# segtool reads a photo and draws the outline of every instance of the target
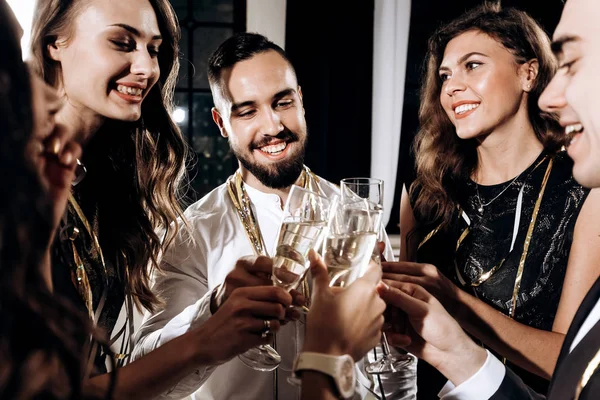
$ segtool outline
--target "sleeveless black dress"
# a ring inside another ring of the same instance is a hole
[[[525,260],[520,287],[517,298],[514,319],[531,327],[550,331],[556,314],[564,280],[577,217],[589,190],[582,187],[572,177],[572,162],[564,151],[552,156],[544,153],[507,188],[511,181],[502,184],[487,186],[479,185],[469,179],[461,189],[460,205],[470,223],[456,211],[449,228],[439,231],[420,247],[417,253],[416,261],[435,265],[460,288],[469,292],[506,315],[510,314],[514,287],[520,260],[524,252],[524,243],[544,177],[551,158],[553,163],[538,214]],[[430,366],[420,360],[418,375],[419,398],[426,399],[437,398],[437,394],[446,380]],[[548,381],[506,362],[529,386],[541,393],[547,393]],[[518,195],[524,184],[521,215],[513,250],[510,252]],[[504,262],[487,281],[476,287],[460,284],[474,282],[482,275],[500,263],[504,258]],[[437,225],[429,222],[421,216],[415,215],[421,229],[421,239]],[[468,225],[470,230],[456,251],[457,242]],[[499,196],[480,212],[480,202],[485,204]]]

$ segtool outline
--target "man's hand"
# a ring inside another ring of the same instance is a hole
[[[211,312],[214,314],[231,295],[234,290],[238,288],[261,286],[272,286],[271,274],[273,267],[273,263],[271,258],[264,256],[247,256],[239,259],[234,268],[227,276],[224,282],[219,288],[216,294],[211,300]],[[305,304],[306,300],[302,294],[294,289],[290,293],[293,305],[301,306]],[[290,320],[297,320],[300,316],[299,312],[289,307],[286,311],[286,317],[282,319],[286,322]]]
[[[386,330],[386,335],[390,344],[403,348],[429,363],[436,368],[456,385],[460,384],[476,373],[486,360],[487,356],[486,351],[471,340],[456,321],[452,318],[437,299],[423,288],[417,285],[389,280],[385,280],[386,286],[378,286],[379,293],[389,306],[398,308],[405,313],[410,326],[406,333],[400,333],[394,329]],[[391,321],[392,327],[397,322]]]
[[[379,296],[376,289],[380,282],[381,271],[378,266],[371,267],[362,278],[358,279],[346,289],[334,292],[329,286],[329,276],[323,261],[311,251],[311,271],[313,278],[313,295],[311,309],[307,317],[307,328],[303,350],[336,355],[349,354],[356,360],[360,359],[379,342],[381,335],[381,329],[384,321],[383,314],[386,305]]]
[[[271,286],[255,286],[235,289],[228,298],[214,314],[200,327],[196,331],[198,347],[198,354],[196,358],[198,364],[211,365],[223,363],[253,347],[272,342],[274,336],[270,334],[262,337],[268,323],[270,333],[276,333],[280,328],[281,322],[285,317],[286,311],[292,303],[292,296],[282,288]],[[206,345],[211,342],[215,345]]]

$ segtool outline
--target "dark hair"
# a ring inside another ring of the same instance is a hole
[[[0,1],[0,40],[2,51],[0,59],[0,173],[3,177],[3,183],[0,187],[0,398],[79,398],[83,367],[83,347],[76,337],[87,337],[91,331],[88,327],[86,318],[67,302],[52,294],[42,274],[43,259],[52,235],[51,204],[32,165],[26,158],[27,146],[32,136],[32,104],[30,76],[23,62],[18,38],[20,29],[6,1]]]
[[[265,36],[255,33],[244,32],[235,34],[226,40],[213,52],[208,61],[208,80],[214,97],[217,90],[221,90],[221,75],[223,70],[229,68],[242,61],[247,60],[261,53],[269,51],[274,51],[287,61],[294,74],[296,73],[294,67],[281,47],[269,40]]]
[[[477,166],[477,157],[475,145],[472,140],[462,140],[457,136],[455,128],[443,109],[440,100],[440,93],[442,85],[438,72],[447,43],[459,35],[469,31],[479,31],[488,35],[513,54],[516,64],[522,64],[536,58],[539,65],[538,74],[528,95],[528,114],[536,135],[547,151],[552,152],[558,151],[566,140],[560,129],[556,116],[541,111],[537,105],[539,97],[556,72],[557,64],[551,51],[549,38],[536,21],[525,12],[512,8],[502,8],[497,4],[484,3],[437,30],[429,39],[425,73],[421,89],[421,103],[419,112],[420,126],[414,142],[414,148],[416,160],[417,177],[411,188],[411,195],[416,197],[414,208],[416,213],[429,222],[437,221],[447,223],[455,209],[461,182],[470,176]]]
[[[98,228],[104,255],[115,265],[126,265],[129,278],[125,283],[126,292],[131,293],[137,306],[153,311],[160,302],[157,296],[150,288],[150,278],[153,268],[159,269],[157,256],[166,249],[176,234],[179,224],[174,223],[178,217],[183,217],[180,201],[188,148],[180,130],[171,118],[174,92],[179,66],[179,42],[181,34],[177,17],[168,0],[148,0],[155,12],[162,39],[158,60],[161,73],[158,81],[149,92],[142,105],[142,116],[138,122],[107,121],[86,147],[84,162],[88,168],[88,175],[76,188],[84,211],[90,220],[90,215],[98,217]],[[87,4],[81,0],[47,0],[39,3],[33,23],[31,48],[35,67],[48,83],[59,86],[61,77],[60,64],[49,57],[47,46],[55,41],[59,35],[72,36],[74,20]],[[160,229],[164,234],[164,240],[157,233]]]

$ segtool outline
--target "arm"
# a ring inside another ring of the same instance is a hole
[[[482,301],[458,288],[432,264],[404,263],[383,263],[384,278],[391,281],[411,283],[421,286],[434,295],[442,302],[450,314],[456,318],[464,329],[482,341],[488,346],[509,359],[516,364],[549,380],[554,369],[565,335],[560,332],[549,332],[533,328],[515,321]]]
[[[553,331],[566,334],[574,316],[585,296],[593,284],[600,275],[600,215],[597,211],[600,207],[600,189],[592,189],[585,201],[580,212],[575,225],[573,240],[570,251],[568,266],[562,291],[561,298],[553,326]]]
[[[277,332],[280,327],[279,321],[285,317],[286,308],[292,304],[291,296],[280,288],[272,287],[256,287],[236,289],[218,311],[202,325],[170,341],[118,371],[116,385],[112,398],[119,399],[142,398],[153,398],[172,388],[163,398],[181,398],[196,390],[195,383],[203,378],[200,374],[201,366],[213,366],[221,364],[252,347],[271,342],[272,336],[261,337],[265,319],[269,319],[272,332]],[[96,397],[106,394],[111,378],[107,373],[88,380],[84,385],[84,395]]]
[[[391,285],[378,287],[381,296],[388,305],[398,311],[392,315],[400,315],[405,312],[400,321],[389,321],[391,326],[401,325],[406,317],[411,326],[407,334],[392,330],[385,331],[391,344],[404,348],[432,365],[450,380],[440,394],[442,400],[486,400],[543,400],[542,396],[536,394],[489,352],[476,345],[464,332],[456,321],[450,316],[437,299],[420,286],[394,281],[386,281]]]
[[[337,390],[334,385],[333,380],[328,376],[316,371],[305,371],[302,375],[302,400],[339,400],[339,396],[337,394]]]
[[[540,330],[518,323],[467,293],[461,291],[459,295],[459,303],[466,306],[462,312],[457,310],[455,314],[462,326],[489,346],[518,365],[547,379],[551,378],[568,328],[583,298],[600,274],[600,214],[596,211],[600,205],[600,192],[596,189],[591,191],[584,203],[576,221],[563,288],[552,332]]]
[[[401,198],[400,213],[400,239],[401,237],[400,261],[413,261],[416,259],[416,255],[419,239],[416,234],[417,222],[415,218],[406,186],[403,185]]]
[[[566,332],[577,309],[585,295],[600,273],[600,239],[599,234],[600,214],[594,211],[600,206],[600,195],[596,190],[592,190],[585,202],[577,219],[561,298],[552,331],[539,330],[517,322],[475,297],[459,289],[432,265],[409,263],[384,266],[384,278],[419,284],[437,297],[465,329],[493,349],[524,369],[548,379],[552,376]]]
[[[272,338],[260,339],[260,332],[264,327],[263,320],[275,316],[271,324],[273,332],[279,330],[279,311],[289,296],[284,290],[268,286],[242,288],[244,282],[252,279],[247,270],[272,270],[271,260],[264,257],[238,260],[233,270],[226,278],[231,284],[220,308],[211,310],[212,291],[208,291],[207,252],[201,239],[194,241],[183,232],[163,258],[163,271],[157,277],[153,289],[160,293],[164,301],[164,308],[155,314],[147,313],[136,336],[136,342],[132,357],[135,362],[119,371],[118,378],[124,391],[149,390],[151,397],[162,393],[162,398],[181,398],[197,390],[211,374],[215,367],[256,345],[269,342]],[[256,285],[264,284],[263,280],[256,278]],[[124,369],[130,368],[130,376]],[[180,350],[187,347],[187,351]]]
[[[381,273],[378,266],[371,267],[363,277],[357,280],[346,289],[334,293],[329,286],[329,277],[325,266],[320,258],[316,257],[311,252],[311,273],[313,277],[313,296],[311,309],[307,317],[305,341],[303,347],[303,351],[335,355],[349,354],[355,361],[360,359],[379,342],[383,320],[383,313],[385,309],[385,304],[377,294],[376,287],[380,281]],[[319,372],[305,371],[301,373],[302,385],[302,400],[331,400],[339,398],[335,387],[332,378]]]
[[[207,252],[203,241],[197,240],[186,227],[182,227],[173,243],[165,254],[161,266],[162,272],[156,274],[153,290],[160,294],[163,301],[163,308],[155,314],[146,311],[141,325],[136,333],[135,344],[132,354],[133,363],[127,366],[136,369],[135,365],[138,360],[142,359],[172,340],[181,336],[205,323],[211,317],[210,302],[211,293],[208,289]],[[178,376],[171,385],[166,385],[163,390],[155,391],[154,394],[171,390],[168,394],[175,398],[182,397],[198,389],[217,365],[204,364],[198,365],[193,374],[191,370],[187,374]],[[182,357],[177,356],[180,362],[185,363]],[[180,354],[175,351],[170,355],[174,356]],[[192,356],[189,351],[181,354]],[[194,350],[198,346],[189,346]],[[143,361],[136,364],[143,366]],[[119,371],[120,376],[124,368]]]

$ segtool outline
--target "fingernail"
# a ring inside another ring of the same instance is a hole
[[[51,154],[58,155],[60,151],[60,144],[61,144],[59,139],[55,137],[49,143],[47,147],[48,150]]]
[[[61,163],[66,166],[70,166],[72,163],[74,159],[73,155],[70,151],[65,153],[60,157],[60,159]]]

